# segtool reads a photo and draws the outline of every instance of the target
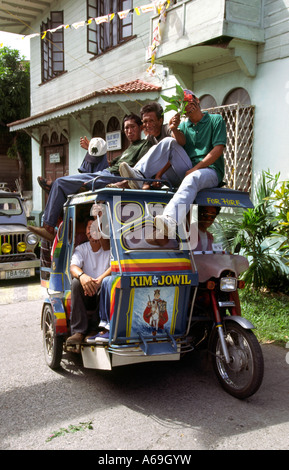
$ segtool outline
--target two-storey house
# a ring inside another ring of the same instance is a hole
[[[202,108],[222,113],[227,122],[228,142],[226,153],[226,180],[231,187],[250,190],[261,171],[269,169],[273,173],[280,171],[283,178],[289,178],[289,162],[287,158],[289,114],[289,81],[287,72],[289,63],[289,6],[287,0],[192,0],[170,1],[165,15],[151,10],[151,5],[165,3],[146,0],[21,0],[17,2],[0,0],[0,29],[31,36],[31,116],[10,125],[11,130],[23,130],[32,137],[34,215],[40,214],[43,209],[44,197],[37,183],[37,176],[42,175],[53,177],[76,173],[85,151],[79,147],[80,136],[100,136],[108,139],[112,136],[109,158],[113,158],[127,146],[121,130],[121,123],[125,113],[138,112],[143,104],[156,100],[164,104],[160,95],[173,95],[176,83],[193,90],[201,100]],[[147,72],[152,64],[155,70],[153,74]],[[165,114],[165,122],[171,116]]]

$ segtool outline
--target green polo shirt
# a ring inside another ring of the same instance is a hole
[[[186,138],[186,143],[184,147],[194,166],[199,162],[217,145],[226,145],[226,125],[221,115],[217,114],[209,114],[204,111],[204,116],[197,124],[193,124],[189,119],[180,124],[179,128],[184,134]],[[223,180],[224,174],[224,158],[222,154],[210,167],[214,169],[217,172],[219,183]]]

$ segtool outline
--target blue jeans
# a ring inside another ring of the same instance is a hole
[[[94,188],[100,188],[104,187],[108,184],[115,181],[112,173],[107,169],[94,173],[85,173],[57,178],[53,183],[44,212],[43,220],[48,226],[55,227],[62,210],[63,205],[66,201],[68,195],[77,193],[77,192],[85,182],[88,190],[92,188],[92,178],[101,177],[94,183]]]
[[[190,205],[194,202],[197,192],[205,188],[214,187],[218,186],[218,177],[216,171],[210,168],[206,168],[195,171],[186,176],[186,172],[192,168],[192,164],[190,159],[183,147],[178,144],[174,138],[166,137],[158,144],[150,149],[139,161],[133,168],[142,173],[146,178],[152,178],[158,171],[164,167],[167,162],[171,162],[171,167],[163,174],[162,178],[168,180],[174,186],[179,186],[177,191],[164,210],[164,215],[169,216],[179,223],[183,220],[190,209]]]
[[[217,187],[218,185],[218,177],[216,171],[211,168],[203,168],[205,169],[196,170],[185,177],[177,191],[164,209],[163,215],[172,217],[177,223],[181,223],[190,209],[191,204],[193,204],[197,194],[201,190],[206,188]]]
[[[108,331],[110,328],[110,297],[112,281],[112,276],[107,276],[102,280],[100,296],[99,310],[99,314],[100,320],[99,326],[107,329]]]
[[[153,178],[156,174],[159,171],[169,162],[171,163],[171,167],[163,174],[162,179],[169,181],[174,186],[178,186],[184,178],[186,172],[193,167],[190,159],[183,147],[179,145],[175,139],[170,137],[166,137],[148,151],[137,163],[134,168],[142,173],[146,178]]]

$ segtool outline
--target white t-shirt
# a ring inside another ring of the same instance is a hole
[[[96,252],[93,251],[89,242],[86,242],[76,247],[71,259],[71,265],[76,265],[82,269],[83,269],[84,273],[91,276],[92,278],[96,278],[105,272],[109,268],[110,264],[110,250],[104,251],[102,247]]]

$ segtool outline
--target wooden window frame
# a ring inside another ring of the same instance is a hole
[[[110,23],[103,23],[96,25],[94,21],[87,25],[87,52],[95,57],[99,56],[125,43],[133,38],[133,15],[128,16],[125,20],[121,20],[116,13],[120,11],[127,10],[128,5],[124,5],[129,0],[87,0],[87,19],[100,17],[111,13],[115,13],[115,16]],[[124,34],[124,31],[130,28],[130,34]],[[133,3],[131,0],[128,8],[132,8]]]
[[[41,76],[42,84],[64,73],[64,32],[63,27],[53,33],[48,31],[48,29],[53,29],[63,24],[63,11],[51,11],[46,23],[42,22],[41,27],[41,38],[45,30],[47,31],[46,35],[41,41]]]

